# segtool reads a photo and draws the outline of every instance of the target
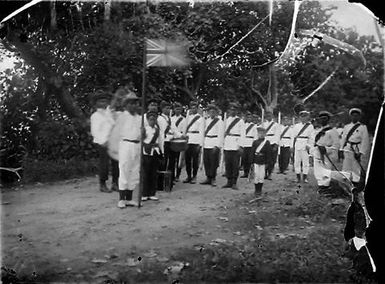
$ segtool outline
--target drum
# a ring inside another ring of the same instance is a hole
[[[172,175],[171,171],[158,171],[158,189],[156,190],[160,191],[171,192],[172,188]]]
[[[187,139],[177,138],[170,141],[170,147],[172,151],[177,152],[182,152],[187,150],[188,146],[187,141],[188,143]]]

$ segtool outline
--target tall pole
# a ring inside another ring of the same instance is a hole
[[[143,174],[144,171],[143,166],[143,142],[144,136],[143,134],[145,133],[144,126],[145,106],[146,102],[146,69],[147,71],[146,64],[146,37],[144,37],[143,44],[143,61],[142,82],[142,93],[141,102],[142,106],[141,109],[141,128],[140,149],[140,181],[139,185],[138,202],[138,208],[142,207],[141,206],[141,201],[143,190],[143,183],[144,179]]]

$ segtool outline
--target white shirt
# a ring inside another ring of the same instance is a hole
[[[150,154],[147,154],[143,147],[143,154],[152,156],[154,153],[155,152],[159,154],[163,153],[164,151],[163,144],[164,146],[163,140],[160,129],[158,137],[154,143],[157,143],[158,145],[157,147],[153,147]],[[153,127],[152,127],[148,125],[146,126],[145,127],[145,137],[143,141],[144,144],[150,144],[155,134],[157,126]]]
[[[176,133],[175,132],[176,136],[175,138],[177,138],[183,135],[185,130],[187,126],[186,125],[186,118],[181,115],[177,116],[176,117],[175,115],[171,117],[171,123],[172,127]],[[180,120],[179,124],[177,126],[176,123]],[[181,121],[180,119],[181,117]]]
[[[166,142],[170,141],[173,137],[173,130],[171,126],[171,118],[168,116],[164,114],[160,114],[157,118],[157,122],[160,128],[160,136],[161,134],[164,138],[165,136],[164,141]],[[169,129],[166,134],[167,127]]]
[[[115,123],[111,110],[108,107],[105,109],[98,108],[91,116],[90,119],[91,133],[93,137],[93,142],[101,145],[105,144],[108,140],[112,129]]]
[[[141,135],[140,136],[141,130],[141,116],[136,114],[134,115],[130,114],[128,111],[124,111],[119,117],[116,122],[117,126],[119,129],[120,136],[120,140],[128,139],[129,140],[135,140],[140,141]]]
[[[315,136],[324,129],[328,127],[329,127],[329,125],[325,125],[327,126],[322,127],[318,130],[313,132],[316,135],[312,135],[312,144],[315,145],[320,146],[324,146],[326,149],[327,154],[332,158],[336,158],[336,157],[339,147],[340,142],[338,136],[338,132],[334,129],[327,130],[323,136],[316,142],[315,140]],[[319,152],[320,151],[316,151],[317,147],[315,146],[314,146],[313,151],[315,159],[316,158],[320,158],[321,156]]]
[[[356,151],[357,147],[359,151],[359,152],[364,155],[368,153],[369,149],[369,143],[370,145],[368,131],[366,125],[364,125],[358,122],[360,126],[356,128],[352,135],[349,137],[348,142],[351,142],[352,144],[348,143],[344,146],[347,136],[347,135],[354,126],[356,124],[350,123],[344,126],[341,142],[340,145],[340,149],[343,149],[352,151],[351,146]]]
[[[284,147],[292,147],[293,145],[292,137],[293,127],[291,126],[280,125],[280,136],[279,146]],[[282,135],[288,126],[289,127],[286,132],[285,132],[283,136]],[[282,136],[282,138],[281,137]]]
[[[223,141],[224,127],[222,119],[221,120],[218,116],[218,120],[215,124],[209,131],[206,135],[206,132],[208,127],[214,119],[208,118],[206,120],[205,125],[205,129],[204,148],[207,149],[211,149],[215,147],[223,148]]]
[[[243,147],[244,143],[245,135],[245,129],[244,122],[241,118],[234,126],[229,133],[229,135],[224,136],[224,150],[239,150],[240,147]],[[233,116],[235,117],[228,117],[225,122],[225,130],[224,128],[225,133],[225,135],[228,128],[228,127],[232,122],[234,120],[239,117]]]
[[[279,124],[273,121],[272,121],[266,121],[262,123],[262,125],[267,131],[267,129],[270,125],[273,122],[273,125],[266,134],[266,138],[270,143],[271,145],[280,143],[279,142],[280,128]]]
[[[303,128],[305,124],[301,122],[297,123],[293,127],[291,138],[295,150],[305,150],[306,146],[311,147],[313,146],[312,140],[314,131],[314,126],[310,123],[307,127],[301,134],[299,137],[297,137],[299,133]],[[294,140],[296,141],[294,146]]]
[[[188,144],[198,144],[201,146],[203,145],[204,135],[204,125],[205,121],[204,120],[199,114],[194,114],[196,115],[189,115],[187,120],[186,127],[186,134],[188,137]],[[187,131],[187,128],[190,123],[196,116],[199,116],[199,120],[198,118]]]
[[[257,125],[251,122],[248,122],[244,124],[245,130],[245,136],[244,143],[243,147],[252,147],[253,141],[257,139]],[[249,127],[251,127],[249,131],[246,134],[246,132]]]

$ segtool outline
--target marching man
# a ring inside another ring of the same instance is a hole
[[[266,119],[266,121],[262,123],[262,128],[263,126],[266,130],[266,138],[270,143],[272,149],[272,153],[270,157],[269,158],[269,162],[267,166],[266,167],[266,174],[265,178],[271,180],[271,175],[275,165],[277,158],[278,152],[278,148],[280,132],[280,125],[274,121],[273,112],[269,111],[266,111],[265,115]]]
[[[283,116],[283,125],[281,126],[280,141],[280,151],[279,162],[279,169],[281,174],[286,174],[286,171],[288,167],[290,160],[292,144],[292,135],[293,127],[291,126],[291,122],[289,118],[285,116],[284,118]]]
[[[224,152],[225,170],[227,179],[227,183],[221,188],[231,188],[238,191],[237,183],[237,179],[239,175],[240,159],[242,156],[245,134],[245,129],[243,120],[239,117],[235,115],[239,106],[235,103],[230,103],[228,111],[228,116],[226,120],[225,125],[226,129],[224,135]]]
[[[218,113],[217,108],[214,104],[209,104],[207,108],[209,117],[206,120],[205,125],[204,142],[203,159],[204,167],[206,175],[206,180],[200,184],[216,186],[216,180],[217,170],[219,163],[220,150],[223,146],[223,123],[222,119],[218,117]]]
[[[141,116],[137,113],[139,102],[138,97],[130,90],[123,101],[126,110],[120,115],[116,123],[120,134],[119,151],[119,197],[118,208],[124,208],[127,206],[138,206],[137,202],[133,200],[133,191],[139,186],[140,178],[139,179],[140,171],[140,153],[141,125]]]
[[[93,142],[98,145],[99,159],[99,177],[100,191],[109,193],[118,190],[118,186],[119,170],[118,161],[110,158],[108,152],[108,140],[115,123],[111,109],[109,106],[111,98],[110,94],[104,91],[98,91],[92,98],[92,103],[97,110],[90,116],[91,132],[93,138]],[[111,163],[112,179],[112,185],[111,190],[107,188],[106,182],[108,179],[110,163]],[[111,108],[113,108],[112,104]]]
[[[185,132],[188,137],[188,147],[185,153],[185,158],[187,178],[182,182],[187,183],[195,184],[198,171],[199,167],[199,160],[201,148],[203,143],[204,135],[204,120],[198,112],[198,102],[190,102],[190,114],[188,118],[187,125]]]
[[[362,163],[363,157],[365,157],[369,150],[369,137],[368,133],[367,128],[364,124],[360,123],[361,114],[361,110],[357,108],[352,108],[349,112],[351,122],[344,127],[341,142],[339,155],[343,158],[343,164],[342,171],[347,172],[351,175],[353,184],[360,182],[361,171],[363,170]]]
[[[171,118],[171,121],[172,127],[179,137],[181,137],[184,135],[184,131],[186,128],[186,119],[182,114],[183,109],[181,104],[177,102],[174,105],[174,114]],[[175,164],[174,168],[176,168],[176,174],[172,174],[175,175],[175,182],[179,181],[180,176],[181,172],[181,169],[178,164],[180,156],[180,152],[176,152],[178,153],[175,153]]]
[[[329,121],[331,117],[330,113],[326,111],[320,111],[318,118],[321,128],[315,133],[314,142],[313,154],[314,160],[314,175],[317,181],[319,189],[319,193],[326,193],[330,188],[331,172],[338,158],[338,150],[340,145],[337,131],[329,125]]]
[[[251,112],[247,110],[245,118],[245,136],[243,148],[242,163],[244,173],[242,177],[243,178],[247,178],[249,175],[249,173],[252,161],[251,159],[252,155],[250,154],[252,145],[257,136],[256,125],[253,121],[253,116]]]
[[[294,161],[294,166],[295,172],[297,176],[297,182],[300,183],[301,181],[301,171],[303,175],[303,182],[308,183],[309,161],[309,152],[312,146],[312,135],[314,131],[314,128],[309,119],[310,113],[304,110],[299,113],[300,117],[300,122],[294,125],[292,133],[292,137]],[[301,168],[301,163],[302,165],[302,171]]]
[[[269,160],[269,155],[271,155],[271,147],[269,141],[265,138],[266,130],[262,127],[257,127],[258,135],[257,140],[253,141],[252,148],[250,154],[252,161],[252,172],[253,180],[255,188],[255,194],[254,192],[256,198],[260,198],[262,194],[262,190],[265,174],[265,167]]]

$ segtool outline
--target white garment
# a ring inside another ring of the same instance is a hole
[[[164,153],[164,139],[162,135],[161,136],[161,132],[159,129],[159,134],[157,139],[153,142],[158,144],[157,148],[156,146],[151,149],[151,153],[147,154],[143,147],[143,154],[153,156],[155,152],[156,153],[159,154]],[[157,127],[158,126],[152,127],[148,125],[146,126],[145,127],[145,137],[143,141],[144,144],[150,144],[155,134]]]
[[[186,124],[186,129],[192,120],[197,116],[199,116],[199,119],[198,119],[194,122],[186,133],[188,137],[188,144],[198,144],[201,146],[203,145],[204,137],[204,133],[205,123],[204,118],[203,118],[198,114],[194,114],[196,115],[190,115]]]
[[[140,142],[141,134],[140,136],[141,130],[140,131],[141,125],[141,116],[136,114],[132,115],[128,111],[124,111],[118,118],[116,123],[116,127],[118,128],[120,135],[120,140],[126,139],[133,140],[139,140]]]
[[[245,129],[244,122],[241,118],[232,128],[229,134],[224,137],[224,150],[239,150],[240,147],[243,147],[244,143],[245,135]],[[228,127],[232,122],[234,120],[238,117],[235,116],[233,117],[228,117],[225,122],[224,132],[225,131],[226,132]]]
[[[215,147],[223,148],[223,143],[224,125],[222,119],[219,118],[217,122],[215,124],[205,136],[204,141],[204,148],[207,149],[212,149]],[[207,128],[211,123],[214,120],[210,118],[207,118],[205,124],[205,134]]]
[[[294,156],[294,166],[296,175],[301,173],[301,162],[302,164],[302,173],[307,175],[309,171],[309,155],[306,149],[302,149],[302,150],[295,149]]]
[[[300,123],[295,124],[291,133],[292,141],[294,144],[294,139],[296,136],[295,142],[296,141],[294,146],[296,150],[302,150],[306,149],[306,146],[311,147],[312,145],[312,135],[314,132],[314,128],[312,124],[308,125],[306,129],[297,137],[298,135],[302,128],[303,130],[304,125],[302,122],[298,122]]]
[[[171,121],[172,127],[176,133],[177,136],[174,138],[177,138],[183,135],[186,128],[186,118],[181,115],[179,116],[175,116],[175,115],[171,117]],[[176,124],[180,118],[182,118],[181,122],[177,125]]]
[[[245,136],[244,143],[243,147],[252,147],[254,140],[257,140],[257,125],[253,123],[248,122],[246,123],[245,124]],[[247,129],[251,126],[249,125],[253,125],[250,130],[246,133]]]
[[[111,111],[108,106],[106,109],[103,109],[99,108],[92,114],[90,118],[91,134],[93,137],[93,142],[101,145],[105,144],[108,140],[110,134],[115,122],[113,118],[113,116]]]
[[[174,132],[172,128],[171,122],[171,118],[168,116],[164,114],[162,114],[157,117],[157,122],[160,128],[160,134],[163,138],[164,136],[164,141],[166,142],[170,141],[173,137],[174,136],[173,134]],[[167,127],[168,128],[169,128],[167,132],[166,134]]]
[[[262,125],[267,131],[267,129],[270,125],[273,122],[273,125],[272,126],[266,134],[266,138],[270,143],[271,145],[276,144],[278,144],[280,139],[280,125],[277,123],[273,121],[272,121],[266,121],[262,123]]]
[[[262,165],[253,163],[253,166],[254,184],[262,183],[264,182],[265,172],[265,166],[263,163]]]
[[[139,160],[140,162],[140,143],[133,143],[125,141],[121,141],[119,145],[119,190],[132,190],[136,189],[139,184],[140,179],[139,177],[140,165]]]
[[[292,147],[293,145],[292,136],[293,128],[292,126],[288,126],[290,128],[285,132],[283,137],[281,139],[281,136],[283,132],[286,128],[287,126],[283,125],[281,125],[280,130],[280,141],[279,146],[286,147]]]
[[[349,138],[349,139],[348,143],[344,146],[347,136],[347,135],[354,126],[356,124],[350,123],[344,127],[341,142],[340,149],[343,149],[352,150],[351,147],[352,146],[356,152],[360,152],[362,155],[366,155],[368,153],[370,144],[368,131],[366,126],[362,124],[357,128]],[[351,145],[349,142],[354,143],[352,144],[358,143],[360,144],[355,145]]]

